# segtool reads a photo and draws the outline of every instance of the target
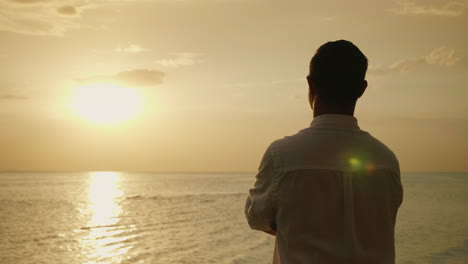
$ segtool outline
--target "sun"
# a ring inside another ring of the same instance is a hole
[[[142,98],[137,88],[125,87],[110,83],[95,83],[87,85],[75,87],[72,93],[71,102],[70,106],[75,113],[80,117],[88,121],[99,124],[114,124],[123,122],[129,120],[137,115],[142,106]]]

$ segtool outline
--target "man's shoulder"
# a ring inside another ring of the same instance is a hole
[[[272,142],[268,148],[276,160],[280,160],[283,165],[302,163],[307,164],[315,164],[319,167],[329,168],[342,167],[340,159],[344,156],[349,155],[353,156],[357,155],[362,156],[371,160],[376,164],[385,167],[398,167],[399,163],[397,157],[389,147],[366,131],[362,130],[358,130],[347,133],[317,130],[309,127],[299,131],[295,134],[283,137]]]
[[[290,148],[294,148],[296,144],[297,145],[301,145],[305,143],[303,142],[311,139],[310,131],[309,132],[310,128],[304,128],[294,134],[285,136],[281,138],[275,140],[271,143],[269,148],[275,150],[280,150]]]
[[[313,130],[309,127],[301,130],[294,134],[282,137],[272,142],[268,148],[267,153],[268,151],[276,162],[285,166],[291,163],[295,163],[296,162],[312,155],[317,155],[324,152],[322,151],[325,147],[325,145],[321,144],[321,135],[313,133]],[[314,160],[318,160],[315,157]]]
[[[271,148],[280,150],[285,149],[302,149],[302,147],[308,147],[319,148],[324,147],[323,145],[331,146],[326,141],[331,141],[337,138],[336,131],[330,130],[324,130],[318,129],[311,127],[307,127],[300,130],[294,134],[285,136],[276,140],[272,142],[270,146]],[[360,131],[360,132],[368,134],[368,133],[364,131]]]
[[[365,132],[367,133],[366,138],[366,143],[367,147],[369,150],[369,152],[382,157],[382,158],[386,160],[387,163],[392,164],[395,166],[399,167],[399,162],[396,156],[392,150],[385,144],[381,141],[369,133]]]

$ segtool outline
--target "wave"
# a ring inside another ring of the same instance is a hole
[[[468,239],[465,239],[462,245],[461,245],[454,247],[449,248],[446,250],[442,252],[436,253],[431,255],[428,260],[431,261],[428,263],[448,263],[449,261],[453,262],[456,260],[460,260],[460,262],[455,262],[458,263],[467,263],[464,261],[468,260]]]
[[[178,194],[170,195],[153,195],[149,196],[143,195],[138,195],[122,197],[121,199],[126,201],[131,200],[159,200],[182,199],[201,199],[206,201],[210,201],[210,199],[220,198],[244,197],[247,197],[247,193],[205,193],[203,194],[186,194],[176,195]]]

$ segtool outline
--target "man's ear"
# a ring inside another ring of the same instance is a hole
[[[311,108],[314,109],[316,89],[316,87],[314,83],[311,79],[310,76],[307,76],[308,85],[309,87],[308,91],[308,95],[309,103]]]
[[[314,94],[315,94],[315,85],[313,81],[312,82],[311,78],[310,75],[307,76],[307,80],[309,88],[309,93]]]
[[[359,92],[358,97],[359,98],[362,96],[366,89],[368,85],[368,84],[367,80],[364,80],[361,86],[361,88]]]
[[[311,84],[312,86],[313,84],[313,83],[311,79],[310,75],[306,76],[306,78],[310,89]]]

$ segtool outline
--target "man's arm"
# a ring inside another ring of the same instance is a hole
[[[274,185],[276,181],[274,179],[276,173],[270,146],[265,153],[262,159],[255,181],[254,186],[249,191],[245,207],[245,214],[250,227],[256,230],[263,231],[271,235],[276,235],[276,219],[273,198],[273,193],[276,189]]]

